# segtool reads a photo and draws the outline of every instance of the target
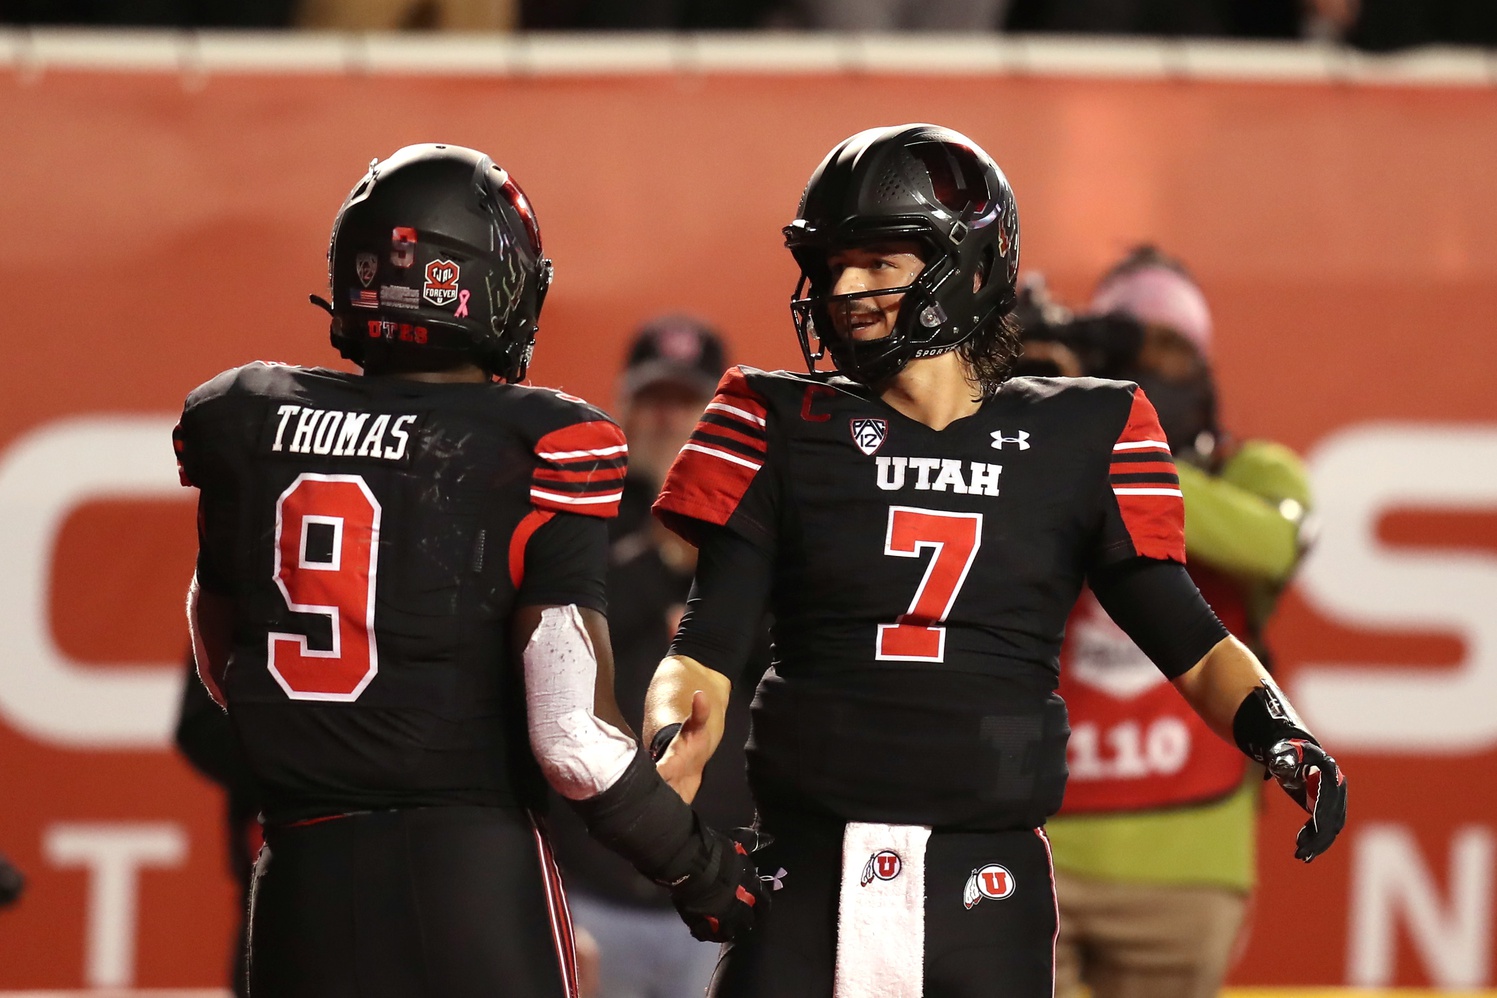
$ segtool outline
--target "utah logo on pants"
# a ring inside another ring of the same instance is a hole
[[[988,864],[972,871],[965,886],[963,899],[965,908],[970,910],[983,899],[1001,900],[1012,895],[1015,889],[1015,882],[1012,874],[1003,866],[996,864]]]

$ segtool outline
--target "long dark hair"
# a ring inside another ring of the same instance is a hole
[[[971,376],[978,386],[980,400],[991,397],[1012,374],[1017,360],[1022,351],[1021,328],[1014,314],[1011,310],[998,320],[987,323],[956,348],[960,356],[970,369]]]

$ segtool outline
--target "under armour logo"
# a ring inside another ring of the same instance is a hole
[[[1019,450],[1027,450],[1031,446],[1028,442],[1030,435],[1027,431],[1017,431],[1017,436],[1011,437],[1005,437],[1001,430],[991,432],[992,448],[1002,450],[1005,443],[1017,444]]]
[[[760,875],[759,879],[763,882],[769,884],[772,891],[778,891],[782,889],[783,885],[783,880],[788,872],[781,866],[774,875]]]

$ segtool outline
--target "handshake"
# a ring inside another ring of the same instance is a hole
[[[678,913],[696,939],[708,942],[727,942],[752,930],[757,920],[768,907],[768,895],[745,844],[755,836],[751,830],[739,829],[732,837],[697,822],[707,861],[700,871],[666,884]]]

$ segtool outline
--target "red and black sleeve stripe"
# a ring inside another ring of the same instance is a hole
[[[1135,389],[1128,420],[1112,449],[1109,471],[1110,485],[1123,521],[1138,555],[1184,563],[1184,504],[1178,476],[1168,443],[1155,411],[1143,390]]]
[[[594,420],[565,426],[542,437],[535,446],[537,465],[532,477],[530,497],[536,508],[609,518],[617,515],[627,468],[627,445],[620,427],[607,420]]]
[[[751,387],[740,368],[732,368],[724,376],[693,433],[673,463],[654,509],[674,530],[686,519],[718,525],[726,524],[767,458],[767,407],[763,398]]]

